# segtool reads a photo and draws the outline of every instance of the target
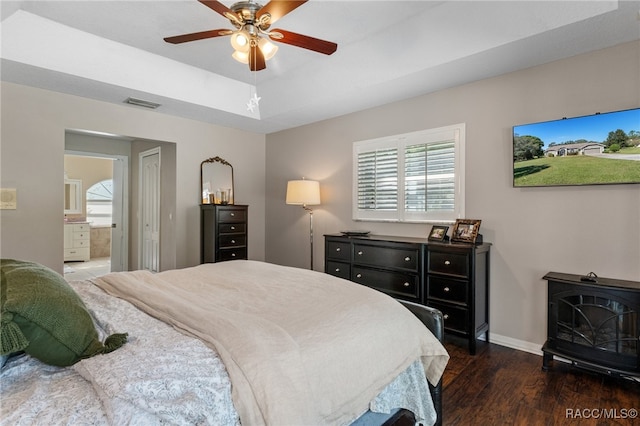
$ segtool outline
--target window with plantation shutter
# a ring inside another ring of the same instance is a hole
[[[358,157],[358,209],[365,210],[375,210],[396,211],[398,204],[398,157],[396,148],[388,148],[361,153]]]
[[[422,222],[451,222],[464,216],[464,123],[440,128],[354,143],[354,193],[353,216],[354,220],[368,220]]]

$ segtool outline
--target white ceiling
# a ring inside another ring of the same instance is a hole
[[[640,1],[371,1],[357,0],[345,1],[311,0],[279,20],[274,26],[338,43],[338,51],[330,56],[283,44],[265,70],[253,73],[232,58],[228,36],[176,45],[165,43],[163,37],[212,29],[233,28],[225,18],[195,0],[83,1],[2,1],[0,10],[2,21],[1,80],[122,104],[129,96],[160,103],[159,112],[262,133],[270,133],[392,102],[633,40],[640,40]],[[251,112],[246,105],[255,92],[260,97],[259,110]],[[228,8],[234,1],[222,1]]]

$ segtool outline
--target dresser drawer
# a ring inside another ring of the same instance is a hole
[[[218,222],[236,223],[241,222],[246,222],[246,210],[242,209],[225,209],[218,211]]]
[[[419,248],[412,249],[374,246],[365,244],[354,244],[354,263],[364,264],[379,267],[385,267],[408,270],[418,272],[419,256]]]
[[[235,235],[229,234],[231,235],[219,235],[219,246],[222,250],[224,248],[246,246],[246,235]]]
[[[90,228],[89,224],[85,223],[81,223],[83,224],[74,224],[70,225],[73,227],[73,232],[86,232],[86,233],[90,232]]]
[[[331,275],[342,278],[346,279],[350,279],[351,275],[351,267],[349,263],[338,262],[332,261],[327,261],[326,271],[325,272]]]
[[[462,304],[467,304],[468,287],[469,283],[465,281],[444,278],[436,276],[427,276],[427,286],[428,298],[434,298]]]
[[[83,231],[77,232],[75,228],[73,234],[73,239],[74,241],[81,240],[89,240],[90,238],[90,230],[88,229],[85,231]]]
[[[219,250],[219,254],[218,261],[226,261],[240,259],[247,259],[247,251],[246,247],[241,247],[237,248],[227,248]]]
[[[469,277],[469,270],[470,264],[469,259],[469,255],[465,253],[447,253],[435,251],[430,251],[429,254],[428,264],[429,272],[449,274],[467,278]]]
[[[326,257],[332,259],[350,261],[351,257],[350,249],[352,245],[348,242],[327,241],[326,246]]]
[[[218,230],[219,234],[240,233],[246,233],[246,224],[244,223],[220,223],[218,226]]]
[[[89,248],[90,246],[90,241],[89,239],[77,240],[74,239],[72,243],[72,247],[70,248],[82,248],[86,247]]]
[[[460,307],[457,307],[443,303],[433,302],[429,300],[427,304],[428,306],[433,307],[439,310],[443,313],[444,325],[445,330],[450,330],[465,334],[469,333],[469,329],[468,310]]]
[[[377,289],[394,296],[411,299],[419,302],[420,295],[419,288],[419,277],[418,275],[389,271],[385,271],[353,266],[351,279],[355,282]]]
[[[64,261],[86,261],[90,259],[90,249],[87,245],[87,247],[77,248],[68,248],[64,249]]]

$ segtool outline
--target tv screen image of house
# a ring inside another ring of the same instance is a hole
[[[640,183],[640,108],[529,124],[513,126],[513,187],[520,187],[613,184],[623,184]]]

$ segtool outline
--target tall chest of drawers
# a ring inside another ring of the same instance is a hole
[[[429,243],[426,250],[426,297],[425,304],[438,309],[443,313],[445,331],[468,338],[469,352],[475,355],[477,335],[485,334],[486,341],[489,341],[489,244],[470,245],[466,244],[449,244]]]
[[[397,298],[434,307],[443,312],[445,332],[467,337],[470,354],[476,354],[476,337],[484,333],[488,342],[489,318],[489,244],[434,243],[422,238],[371,235],[365,236],[347,236],[340,234],[326,234],[325,239],[325,273],[344,278],[374,288]]]
[[[232,205],[202,204],[201,209],[201,263],[209,263],[240,259],[247,259],[248,227],[248,205]]]

